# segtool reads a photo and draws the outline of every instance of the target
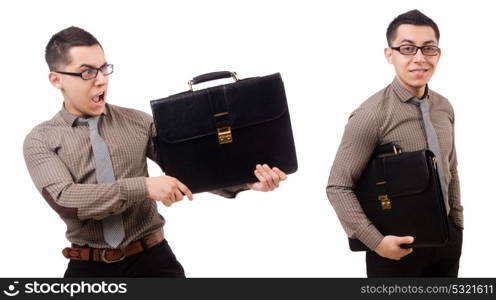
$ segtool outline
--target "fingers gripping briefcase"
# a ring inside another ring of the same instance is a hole
[[[297,171],[297,161],[285,91],[280,74],[276,74],[239,80],[234,72],[215,72],[201,75],[188,82],[191,90],[161,99],[151,101],[152,112],[157,133],[155,144],[158,149],[160,166],[167,175],[175,177],[189,187],[193,193],[208,191],[258,181],[254,174],[255,164],[264,163],[277,167],[288,174]],[[193,84],[227,77],[232,77],[236,82],[193,91]]]
[[[369,163],[363,172],[355,187],[354,191],[365,213],[369,219],[383,235],[414,236],[414,244],[403,245],[404,248],[413,247],[430,247],[443,246],[449,238],[448,220],[437,169],[436,157],[430,150],[423,150],[412,152],[402,152],[396,145],[388,144],[378,147]],[[349,239],[349,246],[352,251],[364,251],[369,249],[357,239]]]

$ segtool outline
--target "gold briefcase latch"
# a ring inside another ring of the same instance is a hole
[[[219,140],[219,144],[223,144],[232,143],[233,141],[231,129],[231,127],[220,127],[222,128],[217,128],[218,138]]]
[[[391,209],[391,202],[387,194],[385,195],[379,195],[378,198],[381,203],[382,210]]]

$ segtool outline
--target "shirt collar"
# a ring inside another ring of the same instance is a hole
[[[60,111],[61,116],[67,124],[73,127],[77,125],[77,122],[76,122],[80,117],[76,115],[74,115],[68,112],[65,108],[64,104],[63,103],[62,108]],[[106,103],[105,106],[105,107],[102,113],[102,115],[107,115],[108,113],[108,108]]]
[[[395,77],[392,83],[391,82],[391,87],[398,97],[400,101],[404,103],[415,97],[414,95],[413,95],[403,87],[396,77]],[[430,96],[430,89],[429,91],[428,85],[426,85],[426,89],[422,98],[423,99],[429,98]]]

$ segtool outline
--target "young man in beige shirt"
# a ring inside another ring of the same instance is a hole
[[[91,34],[77,27],[69,27],[55,34],[50,40],[46,48],[46,59],[50,70],[48,78],[51,84],[61,91],[64,100],[62,109],[51,119],[38,125],[27,135],[24,145],[24,156],[28,169],[37,189],[67,225],[66,238],[73,244],[62,252],[70,260],[65,277],[185,277],[183,269],[168,245],[162,229],[166,220],[157,212],[157,202],[169,206],[183,199],[184,194],[190,199],[194,197],[188,187],[175,178],[168,176],[148,177],[146,158],[157,161],[157,151],[152,141],[156,134],[153,118],[144,112],[107,104],[108,75],[113,73],[113,66],[107,62],[102,46]],[[260,191],[272,191],[287,176],[277,168],[258,164],[253,171],[260,182],[213,191],[223,196],[233,198],[238,192],[248,189]]]
[[[417,10],[412,10],[399,16],[390,23],[387,32],[388,47],[384,51],[387,62],[394,66],[396,75],[392,83],[368,99],[351,114],[333,164],[327,187],[327,195],[336,212],[339,219],[349,237],[358,239],[370,249],[366,252],[367,272],[369,277],[421,276],[457,276],[462,243],[463,211],[460,201],[460,195],[454,139],[454,112],[448,100],[439,94],[429,89],[427,85],[434,73],[442,51],[438,48],[439,38],[439,30],[435,22]],[[415,151],[428,148],[427,136],[419,106],[412,101],[415,98],[428,102],[431,121],[438,139],[441,156],[438,160],[438,165],[443,168],[444,174],[445,199],[449,213],[450,240],[444,247],[405,249],[400,245],[412,243],[415,237],[384,235],[373,225],[364,213],[353,191],[354,186],[371,157],[375,148],[381,144],[396,143],[404,152]]]

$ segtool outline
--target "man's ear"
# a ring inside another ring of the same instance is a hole
[[[55,88],[60,89],[62,88],[60,80],[60,75],[54,72],[50,72],[48,76],[48,78],[50,82]]]
[[[389,64],[390,64],[394,63],[392,61],[393,50],[390,48],[388,47],[384,49],[384,53],[385,57]]]

